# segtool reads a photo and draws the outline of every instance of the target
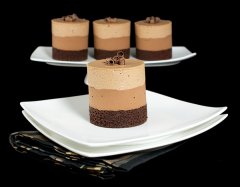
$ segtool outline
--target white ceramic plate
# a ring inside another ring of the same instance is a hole
[[[95,60],[93,53],[94,50],[91,46],[88,50],[88,56],[87,60],[83,61],[64,61],[54,60],[52,57],[52,47],[48,47],[40,46],[35,49],[30,58],[33,61],[43,62],[48,64],[51,65],[59,66],[74,67],[86,67],[87,63],[88,63]],[[183,60],[185,60],[192,57],[196,55],[196,53],[193,53],[189,51],[186,47],[180,46],[178,47],[173,47],[172,50],[173,55],[171,59],[154,61],[145,61],[145,66],[147,67],[162,66],[167,66],[174,65],[179,63]],[[135,58],[135,48],[131,48],[130,53],[130,58]]]
[[[24,111],[23,110],[23,114],[28,121],[40,132],[47,137],[53,141],[69,150],[78,154],[89,157],[99,157],[108,156],[127,153],[155,148],[158,148],[165,147],[168,145],[188,139],[204,132],[212,128],[218,124],[222,121],[227,117],[227,114],[221,115],[218,116],[213,119],[194,128],[192,128],[188,130],[176,133],[166,138],[162,139],[154,139],[156,140],[150,143],[129,145],[108,146],[104,147],[90,147],[79,144],[69,139],[57,134],[54,132],[47,129],[37,122],[29,115]]]
[[[146,92],[148,107],[148,121],[142,125],[136,127],[115,129],[116,128],[104,128],[93,125],[89,122],[89,112],[88,95],[77,96],[71,97],[29,102],[20,102],[22,108],[44,127],[58,134],[74,141],[85,145],[94,147],[120,144],[133,142],[134,141],[147,140],[158,137],[163,136],[182,131],[195,127],[214,118],[226,110],[228,107],[220,107],[216,108],[203,106],[190,103],[171,98],[160,94],[149,91]]]

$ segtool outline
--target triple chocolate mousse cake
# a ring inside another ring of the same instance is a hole
[[[111,18],[109,17],[104,19],[96,20],[93,22],[94,44],[94,55],[96,59],[102,59],[110,57],[112,57],[119,51],[123,51],[125,55],[125,58],[129,58],[130,48],[130,21],[125,19]]]
[[[59,60],[72,61],[79,61],[87,59],[88,51],[88,45],[89,25],[89,21],[85,19],[80,19],[76,14],[72,14],[74,15],[65,16],[61,18],[52,19],[51,24],[52,22],[52,55],[53,59]]]
[[[146,89],[145,84],[145,67],[143,61],[138,60],[134,59],[125,59],[118,55],[112,58],[108,59],[94,61],[88,64],[87,68],[89,95],[89,100],[90,122],[95,125],[103,127],[112,128],[116,128],[131,127],[143,124],[147,119]]]
[[[149,17],[144,20],[135,22],[136,47],[136,56],[138,59],[145,60],[159,60],[168,59],[172,57],[172,22],[168,20],[163,20],[158,17],[152,17]]]

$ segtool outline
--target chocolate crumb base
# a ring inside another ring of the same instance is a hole
[[[88,51],[88,49],[81,50],[77,51],[72,51],[60,50],[53,47],[52,50],[52,55],[53,59],[57,60],[70,61],[82,61],[87,59]]]
[[[143,60],[161,60],[168,59],[172,58],[172,48],[170,48],[170,49],[158,51],[148,51],[144,50],[136,49],[136,58]]]
[[[130,53],[130,49],[125,49],[110,51],[106,50],[96,49],[94,47],[94,55],[95,59],[101,59],[110,58],[116,56],[117,52],[122,51],[124,54],[124,58],[129,58]]]
[[[95,125],[98,126],[108,128],[121,128],[132,127],[140,125],[147,121],[147,105],[146,105],[139,108],[130,110],[109,111],[105,110],[100,110],[90,107],[89,106],[90,116],[90,122]]]

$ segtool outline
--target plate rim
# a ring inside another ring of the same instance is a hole
[[[35,116],[37,116],[38,115],[34,115],[33,112],[29,111],[28,107],[27,107],[23,104],[27,102],[21,102],[20,104],[23,109],[34,118],[37,122],[41,124],[46,128],[57,133],[58,134],[62,136],[67,137],[73,141],[76,142],[86,145],[90,147],[100,147],[108,145],[108,146],[126,143],[129,143],[133,141],[148,140],[152,138],[161,137],[161,136],[170,135],[174,133],[180,132],[200,125],[208,121],[221,114],[226,110],[227,110],[227,107],[212,107],[218,109],[218,111],[208,117],[193,124],[187,126],[183,128],[179,128],[176,130],[168,131],[170,132],[161,133],[149,136],[143,136],[135,138],[122,140],[118,140],[105,142],[89,142],[85,141],[85,142],[82,140],[80,141],[74,138],[67,136],[61,131],[56,132],[54,129],[48,126],[46,120]],[[188,102],[177,99],[167,96],[160,94],[161,96],[167,97],[170,99],[174,99],[183,102],[188,103],[190,102]],[[149,92],[153,94],[159,94],[159,93],[154,92],[147,90],[147,92]],[[61,98],[55,98],[57,99],[61,99],[68,98],[70,97],[65,97]],[[84,96],[86,97],[88,95],[80,95],[81,96],[79,97]],[[189,103],[191,104],[197,105],[199,104]],[[45,100],[41,100],[39,101],[43,101]],[[198,106],[202,106],[204,105],[200,105]]]
[[[48,135],[41,127],[38,126],[42,124],[37,124],[35,123],[33,118],[27,113],[23,113],[27,111],[22,110],[22,113],[29,123],[41,133],[48,138],[58,144],[62,146],[71,151],[83,156],[90,157],[99,157],[110,156],[128,153],[139,151],[141,151],[154,148],[159,148],[182,141],[189,139],[205,132],[211,129],[216,126],[223,121],[228,117],[228,114],[222,114],[216,117],[210,121],[205,123],[200,126],[195,127],[186,131],[185,130],[185,134],[187,131],[189,133],[186,135],[182,135],[182,137],[175,138],[175,141],[173,137],[177,135],[176,134],[169,137],[166,137],[165,142],[167,138],[169,141],[161,144],[159,141],[156,141],[154,145],[151,141],[151,143],[147,143],[142,145],[137,145],[138,148],[136,148],[136,145],[123,145],[123,147],[125,147],[125,150],[124,152],[124,148],[121,150],[118,146],[115,151],[111,152],[99,153],[100,152],[96,153],[88,152],[80,150],[80,149],[84,147],[84,145],[82,145],[76,142],[71,142],[73,143],[78,145],[76,146],[80,146],[79,150],[74,149],[70,145],[66,145],[66,143],[61,142],[52,136]],[[57,134],[55,132],[51,131],[50,130],[50,134],[52,133],[58,136],[62,139],[65,139],[70,142],[73,141],[67,138]],[[126,147],[132,147],[130,149],[126,150],[127,149]],[[190,133],[191,130],[195,132]],[[90,149],[95,149],[92,147],[90,147]],[[100,149],[105,149],[102,147],[100,147]],[[144,145],[146,146],[144,147],[140,147]],[[195,130],[197,129],[195,128],[201,128],[199,129]],[[109,146],[105,146],[108,147],[109,149]],[[48,129],[45,130],[48,131]],[[110,148],[111,150],[111,145]]]
[[[49,46],[38,46],[32,53],[29,60],[39,62],[43,62],[47,64],[56,66],[77,67],[86,67],[87,63],[88,63],[93,60],[95,60],[96,59],[92,57],[91,56],[89,61],[85,60],[86,61],[65,61],[55,60],[50,57],[52,59],[43,59],[35,58],[34,56],[37,52],[43,48],[45,49],[49,49],[49,50],[53,47]],[[196,52],[192,52],[187,48],[184,46],[172,46],[173,51],[177,49],[181,49],[181,48],[190,53],[184,56],[172,59],[172,58],[170,59],[154,61],[144,61],[146,67],[166,66],[175,65],[179,63],[183,60],[186,60],[193,57],[197,55],[197,53]],[[131,47],[130,49],[132,54],[132,52],[135,48],[136,47]],[[95,48],[91,47],[88,47],[88,50],[92,50]],[[136,59],[135,57],[131,55],[132,59]]]

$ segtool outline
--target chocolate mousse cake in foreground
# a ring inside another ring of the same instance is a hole
[[[119,51],[123,51],[125,55],[125,58],[129,58],[130,48],[130,21],[125,19],[111,18],[109,17],[104,19],[96,20],[93,22],[94,44],[94,55],[96,59],[102,59],[112,57]]]
[[[72,14],[74,15],[65,16],[61,18],[52,19],[51,24],[52,22],[52,55],[53,59],[59,60],[72,61],[81,61],[87,59],[88,51],[88,45],[89,25],[89,21],[85,19],[80,19],[76,14]]]
[[[136,56],[138,59],[145,60],[159,60],[168,59],[172,57],[172,22],[168,20],[162,20],[158,17],[152,17],[149,17],[144,20],[135,22],[136,47]]]
[[[112,128],[116,128],[131,127],[143,124],[147,119],[146,89],[145,84],[145,67],[143,62],[139,60],[133,59],[124,59],[118,56],[113,58],[101,60],[93,61],[87,65],[88,84],[89,92],[89,100],[90,122],[95,125],[103,127]]]

